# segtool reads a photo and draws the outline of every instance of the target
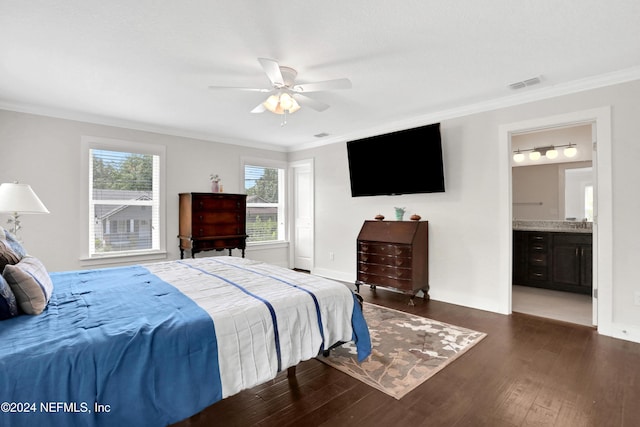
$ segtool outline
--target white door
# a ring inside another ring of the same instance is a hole
[[[293,264],[294,268],[312,271],[313,263],[313,249],[314,245],[313,234],[313,215],[314,207],[313,203],[314,197],[313,175],[311,161],[304,161],[292,164],[292,171],[293,199],[292,203],[294,223],[293,228]]]

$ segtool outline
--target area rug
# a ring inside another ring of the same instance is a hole
[[[473,347],[485,337],[485,333],[464,328],[365,302],[363,308],[363,313],[369,328],[372,346],[372,354],[361,363],[357,363],[357,353],[354,343],[346,343],[339,347],[332,349],[329,356],[317,356],[319,360],[395,398],[399,399],[444,368]]]

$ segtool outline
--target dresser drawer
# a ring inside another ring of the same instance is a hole
[[[359,261],[366,263],[387,265],[399,267],[411,267],[412,257],[394,256],[379,254],[364,252],[359,252],[358,255]]]
[[[390,244],[384,243],[372,242],[368,242],[359,242],[359,252],[373,254],[407,257],[411,256],[412,250],[411,246],[407,245]]]
[[[205,240],[194,240],[192,243],[192,249],[196,250],[201,251],[230,248],[245,248],[245,240],[238,238],[234,238],[232,239],[227,239]]]
[[[414,289],[414,282],[410,279],[406,279],[394,277],[390,277],[382,275],[378,275],[365,272],[358,272],[358,280],[362,283],[377,286],[390,287],[400,289],[400,290],[411,291]]]
[[[205,211],[209,212],[214,211],[236,211],[245,209],[245,204],[242,198],[222,197],[211,194],[211,196],[201,196],[193,199],[192,211]]]
[[[412,270],[409,268],[405,268],[397,267],[389,265],[373,264],[369,263],[361,263],[359,267],[359,271],[365,274],[374,274],[380,276],[385,276],[395,278],[410,279],[412,276]]]
[[[237,212],[229,212],[225,211],[217,212],[203,212],[205,211],[197,212],[197,211],[193,213],[192,219],[194,228],[208,225],[217,224],[225,225],[232,224],[244,223],[245,219],[245,215]]]
[[[202,224],[198,226],[194,226],[192,234],[194,238],[204,238],[214,236],[227,236],[234,235],[245,234],[245,229],[242,225],[233,223],[227,224]]]

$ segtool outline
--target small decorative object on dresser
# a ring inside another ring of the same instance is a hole
[[[405,211],[406,213],[406,208],[395,207],[394,209],[395,209],[396,220],[401,221],[402,221]]]
[[[417,214],[412,214],[414,215],[411,215],[410,219],[413,221],[419,221],[421,218],[421,216]]]
[[[218,174],[212,174],[210,175],[211,187],[211,192],[216,193],[220,192],[221,185],[220,183],[221,179]]]
[[[385,215],[379,214],[374,217],[375,219],[380,221],[384,220],[385,217],[383,216]]]
[[[409,304],[413,305],[414,298],[419,291],[423,292],[425,301],[429,299],[428,252],[428,221],[378,221],[366,220],[363,225],[357,238],[357,279],[355,283],[358,292],[361,285],[370,285],[372,290],[379,286],[392,288],[411,295]]]
[[[180,193],[179,198],[179,243],[181,260],[184,256],[184,250],[190,250],[193,259],[197,252],[213,250],[219,251],[227,249],[230,256],[234,248],[240,249],[244,258],[246,245],[246,194],[214,193]]]

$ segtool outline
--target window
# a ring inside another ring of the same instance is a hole
[[[244,186],[247,197],[247,206],[246,225],[248,237],[247,242],[260,242],[281,241],[285,240],[285,202],[285,168],[278,165],[263,164],[258,162],[245,162],[244,167]]]
[[[96,258],[111,256],[129,256],[156,253],[164,249],[163,236],[164,209],[161,209],[161,179],[164,160],[164,147],[150,146],[146,144],[90,138],[86,138],[83,145],[84,161],[86,161],[86,175],[87,192],[86,214],[87,258]]]

